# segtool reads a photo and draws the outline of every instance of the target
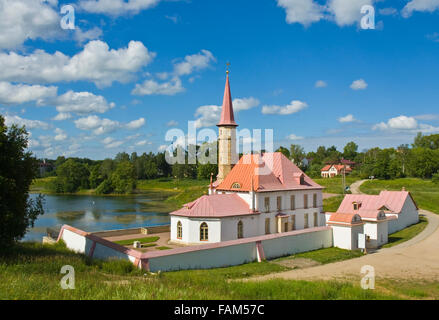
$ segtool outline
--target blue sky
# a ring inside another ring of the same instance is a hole
[[[198,128],[214,127],[219,116],[224,88],[226,62],[231,61],[230,78],[239,129],[274,129],[275,146],[301,144],[308,152],[320,145],[342,147],[353,139],[363,149],[376,146],[388,147],[411,142],[416,132],[439,133],[438,87],[439,59],[439,0],[390,1],[356,0],[265,0],[257,1],[203,0],[181,1],[137,0],[82,0],[76,1],[0,0],[0,94],[0,113],[6,117],[6,123],[24,124],[31,133],[30,149],[39,157],[55,158],[60,155],[101,159],[114,156],[118,152],[156,152],[165,148],[165,133],[173,127],[187,131],[187,121],[196,121]],[[65,30],[60,27],[61,7],[69,3],[75,7],[75,30]],[[360,26],[362,5],[372,5],[375,10],[375,29],[362,30]]]

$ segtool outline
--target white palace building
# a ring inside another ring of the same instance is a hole
[[[180,209],[171,213],[171,242],[190,245],[195,244],[215,243],[246,238],[325,226],[331,226],[333,230],[333,242],[335,246],[347,249],[358,249],[358,234],[366,234],[369,247],[377,247],[387,242],[388,234],[402,229],[418,221],[418,209],[409,192],[386,191],[378,196],[358,195],[347,196],[336,214],[323,212],[322,187],[305,174],[291,161],[281,153],[244,154],[234,166],[236,158],[236,129],[228,74],[227,76],[219,128],[219,160],[217,180],[209,186],[209,194],[185,205]]]
[[[281,153],[245,154],[236,162],[236,130],[228,75],[219,125],[219,160],[217,181],[211,181],[208,194],[201,197],[170,214],[170,238],[168,243],[181,245],[169,250],[154,250],[138,251],[134,246],[122,246],[109,240],[110,234],[117,236],[123,234],[133,237],[132,229],[90,233],[65,225],[61,230],[57,240],[63,240],[69,249],[86,254],[90,257],[107,259],[112,258],[128,259],[138,267],[150,271],[165,271],[222,267],[269,259],[333,246],[350,250],[376,248],[388,242],[388,235],[419,221],[418,208],[408,191],[383,191],[378,195],[346,195],[336,213],[323,212],[323,187],[316,183]],[[169,226],[161,226],[160,231],[165,227],[168,233]]]
[[[325,226],[325,218],[322,205],[322,187],[316,183],[299,169],[296,165],[281,153],[246,154],[233,166],[233,159],[237,159],[236,150],[236,129],[237,125],[235,121],[230,90],[229,76],[227,75],[221,118],[218,124],[219,130],[219,161],[217,181],[211,184],[208,195],[203,196],[192,202],[187,204],[181,209],[171,213],[171,241],[178,243],[191,244],[212,243],[321,226]]]

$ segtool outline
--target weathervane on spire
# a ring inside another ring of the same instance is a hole
[[[230,71],[229,70],[230,64],[231,66],[230,62],[227,62],[226,65],[226,72],[228,75]]]

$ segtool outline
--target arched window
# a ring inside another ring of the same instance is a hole
[[[237,225],[237,238],[240,239],[244,237],[243,234],[243,222],[241,221],[239,221]]]
[[[203,222],[200,227],[200,241],[208,241],[208,227],[207,223]]]
[[[237,182],[236,182],[232,184],[232,189],[240,189],[241,187],[241,185]]]
[[[177,239],[182,239],[182,225],[181,221],[178,221],[177,226]]]

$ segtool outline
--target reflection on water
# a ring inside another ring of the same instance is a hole
[[[158,195],[125,196],[121,197],[101,196],[83,196],[61,195],[45,195],[45,214],[39,217],[35,223],[35,226],[28,232],[23,240],[29,240],[40,241],[45,234],[47,227],[53,227],[68,224],[72,226],[88,232],[149,226],[160,225],[170,222],[168,214],[147,211],[144,204],[151,201],[160,199]],[[31,194],[30,197],[35,198],[37,194]]]

